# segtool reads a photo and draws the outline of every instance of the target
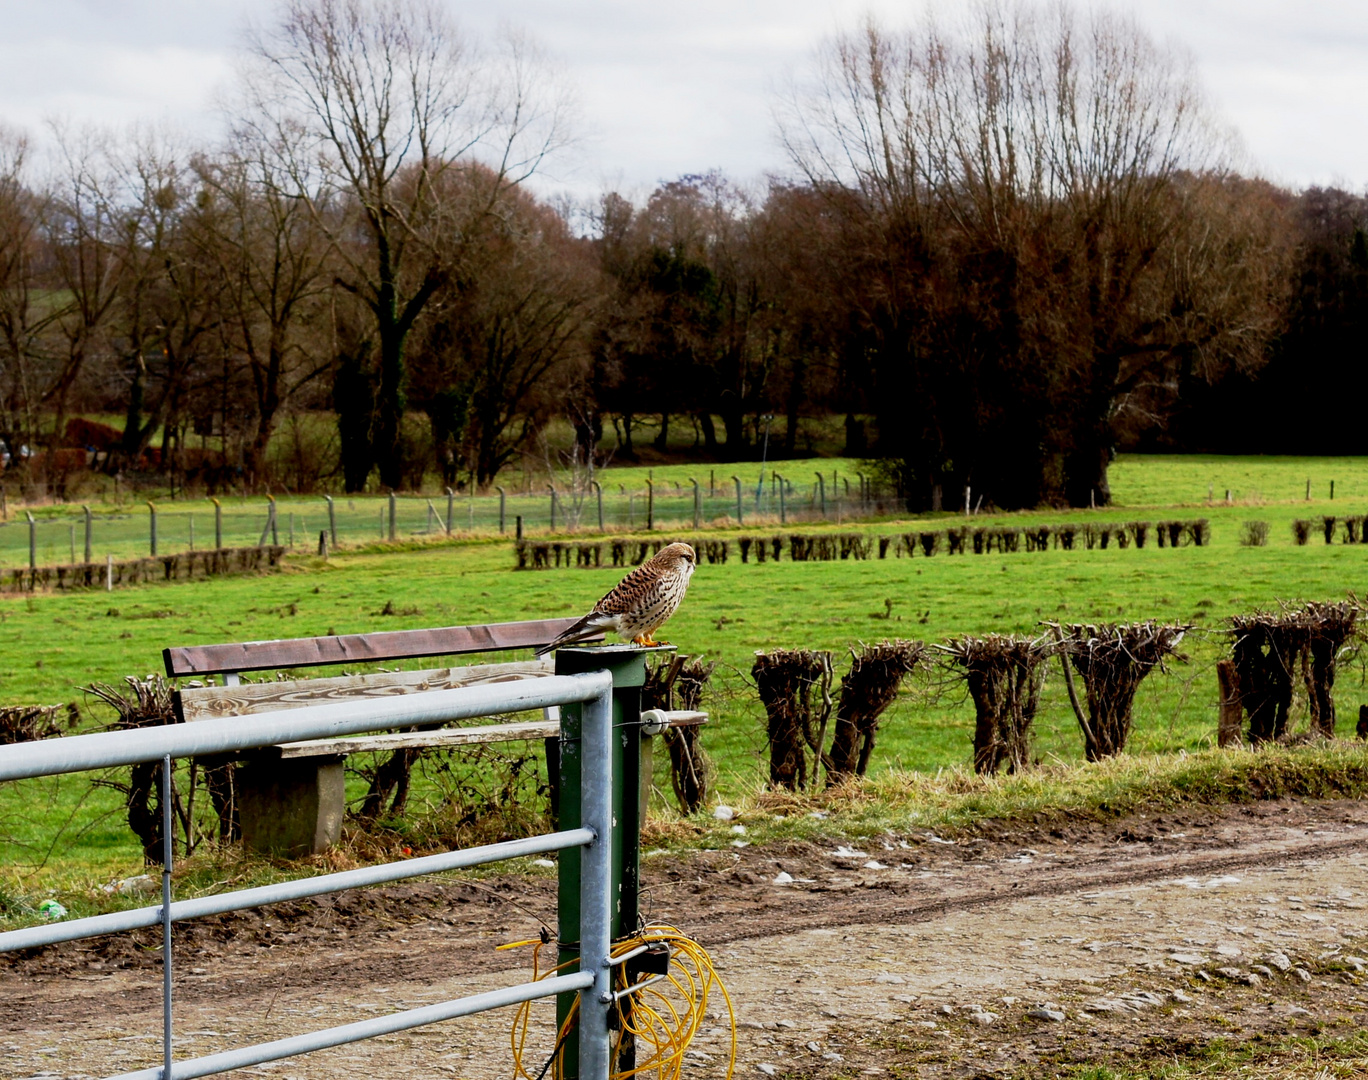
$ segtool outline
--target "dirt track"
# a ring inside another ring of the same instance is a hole
[[[997,830],[951,844],[925,834],[863,842],[754,847],[646,860],[643,912],[693,933],[712,952],[742,1020],[738,1074],[883,1070],[896,1063],[923,1075],[976,1075],[1038,1069],[1046,1076],[1057,1062],[1140,1054],[1158,1038],[1177,1049],[1224,1035],[1350,1029],[1368,1004],[1357,957],[1368,957],[1368,802],[1280,803],[1127,820],[1108,827]],[[193,1056],[504,985],[526,976],[527,951],[495,953],[498,943],[534,936],[542,920],[554,924],[553,878],[547,872],[472,882],[379,889],[191,924],[177,931],[177,1056]],[[0,960],[0,1077],[103,1076],[156,1063],[160,1018],[160,968],[155,934],[104,939]],[[508,1076],[507,1014],[492,1014],[249,1070],[281,1077],[365,1076],[378,1080],[414,1075]],[[724,1028],[713,1022],[694,1046],[692,1075],[720,1076],[725,1060]],[[1066,1015],[1062,1021],[1029,1016],[1042,1006]]]

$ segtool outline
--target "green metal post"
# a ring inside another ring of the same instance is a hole
[[[555,669],[558,675],[608,670],[613,676],[613,727],[618,736],[613,739],[613,787],[612,886],[617,899],[610,937],[615,941],[637,929],[638,913],[640,812],[639,807],[641,689],[645,681],[647,655],[657,650],[626,644],[567,648],[556,652]],[[557,830],[580,827],[581,784],[580,767],[581,705],[562,707],[558,762]],[[580,931],[580,849],[572,848],[560,852],[558,862],[559,964],[578,960]],[[566,1038],[561,1056],[565,1068],[556,1080],[577,1078],[578,1041],[573,1030]],[[570,992],[557,997],[557,1032],[565,1021],[576,995]]]

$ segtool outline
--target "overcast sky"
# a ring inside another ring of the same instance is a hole
[[[748,181],[786,166],[770,124],[770,90],[790,70],[801,68],[819,40],[835,28],[851,26],[868,10],[894,25],[920,5],[866,0],[447,0],[458,21],[481,34],[492,34],[500,20],[527,28],[562,62],[579,90],[585,139],[577,161],[560,163],[554,181],[585,194],[606,185],[643,193],[660,180],[715,168]],[[1254,169],[1270,179],[1297,187],[1334,183],[1360,192],[1368,186],[1368,3],[1355,0],[1095,0],[1099,5],[1133,12],[1154,35],[1190,49],[1212,98],[1242,136]],[[142,119],[168,121],[206,138],[216,132],[213,92],[231,76],[232,56],[247,18],[268,19],[272,4],[259,0],[0,0],[0,120],[37,131],[49,116],[116,124]]]

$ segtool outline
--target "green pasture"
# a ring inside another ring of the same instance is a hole
[[[1368,513],[1368,460],[1317,461],[1318,476],[1337,479],[1336,500],[1294,498],[1312,466],[1307,460],[1137,459],[1119,461],[1114,474],[1120,508],[980,517],[978,523],[1155,520],[1204,516],[1212,522],[1212,542],[1205,547],[1087,550],[875,559],[869,561],[741,564],[735,543],[727,564],[700,566],[685,604],[664,635],[684,652],[719,660],[704,743],[719,765],[719,797],[743,802],[764,779],[764,717],[748,680],[755,650],[797,646],[834,650],[838,676],[858,643],[897,637],[939,641],[958,634],[1041,633],[1040,622],[1157,619],[1194,624],[1183,648],[1190,660],[1151,675],[1139,692],[1131,749],[1136,755],[1196,753],[1212,745],[1216,721],[1216,664],[1226,616],[1294,599],[1331,599],[1368,592],[1368,545],[1293,545],[1291,520],[1323,513]],[[471,538],[361,547],[322,559],[300,551],[279,574],[95,592],[0,596],[0,703],[81,701],[88,725],[107,721],[105,708],[80,697],[79,686],[158,671],[163,646],[537,618],[582,613],[622,575],[612,568],[516,572],[508,540]],[[34,866],[78,865],[94,878],[139,872],[140,857],[124,824],[118,793],[74,778],[0,787],[0,861],[27,875]],[[873,767],[876,781],[911,771],[925,775],[968,765],[973,725],[973,710],[959,684],[939,674],[911,683],[885,716]],[[1066,770],[1081,761],[1081,741],[1056,667],[1051,667],[1036,724],[1035,753],[1043,765]],[[1363,667],[1355,661],[1342,671],[1336,690],[1341,734],[1351,734],[1359,703],[1368,703]],[[1206,476],[1242,477],[1268,494],[1258,505],[1204,504]],[[884,535],[962,522],[963,515],[945,514],[933,522],[827,525]],[[1268,547],[1243,547],[1239,541],[1241,523],[1254,517],[1272,523]],[[1181,497],[1196,486],[1201,499]]]

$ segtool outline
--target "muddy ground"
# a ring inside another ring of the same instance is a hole
[[[1368,802],[1281,802],[1137,817],[1104,826],[994,827],[950,841],[925,833],[866,841],[753,846],[644,860],[643,914],[688,930],[709,950],[737,1008],[739,1075],[1052,1076],[1069,1064],[1179,1056],[1220,1038],[1245,1043],[1300,1033],[1347,1034],[1361,1029],[1368,987]],[[186,1058],[490,989],[526,978],[531,950],[496,952],[495,945],[534,936],[555,918],[553,871],[531,868],[523,874],[363,891],[182,925],[176,942],[176,1053]],[[0,1077],[100,1077],[159,1062],[160,964],[158,937],[126,935],[0,958]],[[509,1077],[508,1010],[245,1070],[283,1078]],[[729,1040],[725,1009],[715,998],[709,1021],[690,1050],[689,1076],[722,1076]],[[537,1006],[527,1058],[534,1075],[550,1049],[550,1005]]]

